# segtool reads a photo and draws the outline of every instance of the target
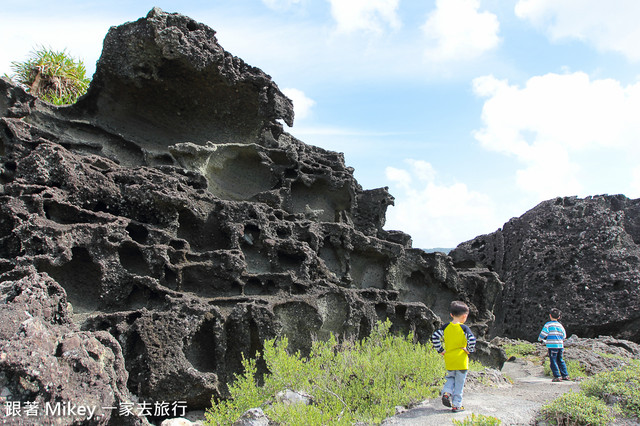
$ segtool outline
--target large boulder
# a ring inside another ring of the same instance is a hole
[[[113,336],[103,331],[90,332],[80,331],[71,319],[64,290],[52,279],[29,268],[24,270],[15,270],[11,273],[13,280],[2,281],[0,308],[0,395],[4,407],[3,420],[15,425],[50,424],[53,418],[58,424],[115,425],[141,425],[149,423],[137,416],[120,416],[117,407],[126,404],[132,404],[132,396],[126,387],[128,376],[120,346]]]
[[[612,336],[640,343],[640,199],[632,200],[622,195],[580,198],[574,197],[557,198],[543,202],[520,217],[511,220],[501,229],[491,234],[481,236],[460,245],[450,253],[456,266],[484,266],[496,272],[505,286],[495,310],[496,322],[490,334],[535,341],[551,307],[558,307],[563,313],[561,321],[570,333],[583,337]]]
[[[383,231],[385,212],[394,200],[385,188],[363,191],[341,154],[306,145],[286,132],[279,120],[292,125],[292,105],[266,74],[224,51],[216,41],[213,30],[184,16],[153,9],[146,18],[111,29],[105,38],[104,49],[88,93],[76,105],[59,108],[39,101],[5,79],[0,84],[0,177],[0,281],[9,294],[19,291],[25,270],[59,294],[65,330],[52,326],[46,356],[59,358],[67,346],[105,364],[93,394],[105,393],[113,404],[123,404],[130,396],[142,403],[185,402],[190,410],[208,407],[211,397],[225,397],[225,383],[240,371],[242,355],[253,356],[267,339],[287,334],[292,349],[307,353],[313,339],[334,335],[364,337],[379,320],[391,319],[394,331],[413,331],[423,343],[448,315],[449,302],[462,299],[471,306],[470,325],[481,338],[493,322],[492,310],[503,287],[496,274],[480,267],[457,270],[448,256],[411,248],[411,237],[399,231]],[[16,317],[14,327],[6,329],[4,338],[25,346],[19,325],[29,318]],[[34,386],[28,398],[47,398],[46,389]],[[5,376],[8,388],[19,388],[19,375]],[[54,366],[48,380],[55,385],[66,373],[56,380]]]

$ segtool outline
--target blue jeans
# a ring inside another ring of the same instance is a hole
[[[548,352],[550,360],[550,366],[553,376],[557,378],[560,377],[567,377],[569,376],[565,362],[563,358],[563,348],[548,348]]]
[[[457,407],[462,407],[462,402],[463,390],[467,375],[468,370],[447,370],[446,381],[442,390],[442,394],[447,393],[451,394],[452,398],[452,406]]]

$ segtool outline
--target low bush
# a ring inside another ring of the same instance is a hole
[[[595,397],[587,395],[581,392],[577,393],[572,392],[563,395],[552,402],[542,407],[540,412],[542,420],[546,421],[554,425],[589,425],[596,426],[609,424],[614,420],[614,416],[606,403]]]
[[[454,425],[465,426],[497,426],[502,424],[501,420],[495,417],[491,416],[487,416],[480,414],[473,414],[467,417],[463,420],[459,420],[453,419],[452,421]]]
[[[262,385],[258,385],[256,359],[243,358],[244,373],[236,376],[235,381],[229,385],[230,400],[212,401],[212,406],[206,413],[207,424],[231,424],[250,408],[261,407],[269,418],[281,424],[329,425],[352,424],[356,422],[377,423],[394,414],[395,406],[412,406],[425,399],[437,396],[445,374],[444,363],[430,344],[415,343],[412,334],[405,336],[395,336],[390,333],[391,322],[377,323],[370,336],[360,341],[339,341],[333,336],[326,342],[314,341],[309,357],[302,357],[299,352],[291,353],[286,338],[265,341],[262,356],[269,372],[262,377]],[[275,394],[288,389],[308,394],[313,402],[311,405],[292,404],[288,405],[274,400]]]
[[[634,362],[633,364],[619,370],[600,373],[584,381],[581,386],[582,391],[587,395],[599,398],[609,404],[613,404],[618,405],[625,415],[634,416],[640,418],[640,362]]]
[[[535,354],[536,350],[536,346],[534,344],[527,342],[522,342],[515,344],[506,344],[502,347],[505,351],[507,359],[508,359],[514,356],[517,357],[524,357],[529,356]]]

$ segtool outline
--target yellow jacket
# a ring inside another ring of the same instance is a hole
[[[469,359],[467,351],[470,353],[475,351],[475,345],[476,341],[475,337],[467,325],[459,323],[446,323],[432,334],[431,340],[434,346],[439,353],[444,352],[445,366],[447,370],[468,370]]]

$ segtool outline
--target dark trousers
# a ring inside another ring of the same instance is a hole
[[[550,366],[552,373],[554,377],[567,377],[569,376],[565,362],[563,358],[563,348],[548,348],[548,352],[550,361]]]

